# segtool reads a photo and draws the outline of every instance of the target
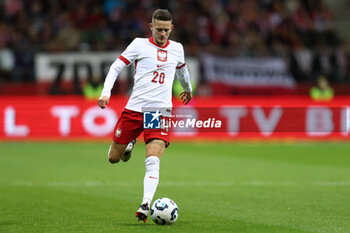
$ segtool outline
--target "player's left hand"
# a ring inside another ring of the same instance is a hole
[[[192,98],[192,93],[190,92],[186,92],[184,91],[180,93],[180,97],[182,102],[183,102],[183,104],[187,105],[190,101]]]

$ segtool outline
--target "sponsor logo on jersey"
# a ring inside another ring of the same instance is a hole
[[[159,50],[158,48],[157,53],[157,58],[159,61],[166,62],[167,60],[167,51],[163,50]]]
[[[165,65],[161,65],[157,64],[157,69],[163,68]]]

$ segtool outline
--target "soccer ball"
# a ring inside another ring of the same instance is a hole
[[[159,225],[172,224],[177,220],[179,213],[178,207],[174,201],[168,198],[161,198],[159,199],[155,200],[150,210],[152,220],[157,224]]]

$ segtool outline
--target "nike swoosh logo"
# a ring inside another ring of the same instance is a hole
[[[155,179],[159,179],[158,178],[151,176],[149,176],[149,178]]]
[[[157,68],[161,68],[165,66],[166,65],[159,65],[158,63]]]
[[[167,133],[161,132],[161,135],[169,135]]]

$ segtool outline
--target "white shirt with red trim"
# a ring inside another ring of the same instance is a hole
[[[152,37],[148,39],[144,38],[135,38],[133,41],[111,66],[106,78],[101,96],[105,96],[110,97],[111,91],[119,73],[124,67],[134,63],[135,67],[134,84],[132,93],[128,102],[125,108],[137,112],[142,112],[142,108],[172,108],[172,87],[175,75],[177,76],[184,91],[188,92],[192,91],[189,74],[184,58],[184,51],[183,46],[179,43],[174,41],[168,40],[166,44],[162,47],[156,46]]]

